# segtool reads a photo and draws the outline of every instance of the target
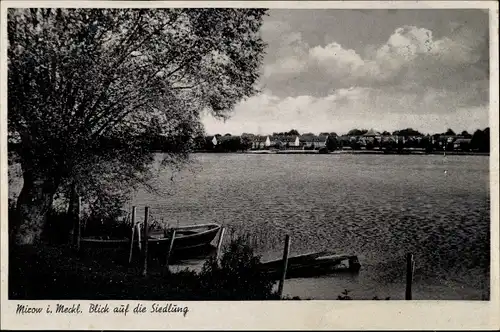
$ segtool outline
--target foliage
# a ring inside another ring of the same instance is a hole
[[[333,151],[337,150],[339,145],[338,142],[337,137],[332,135],[329,135],[326,142],[326,147],[327,147],[329,151]]]
[[[465,130],[463,131],[462,131],[460,135],[464,137],[465,138],[472,138],[472,135],[470,134]]]
[[[241,140],[241,149],[243,150],[247,150],[251,148],[252,146],[252,139],[250,137],[242,135]]]
[[[450,128],[448,128],[446,132],[445,131],[444,135],[454,136],[456,135],[454,131]]]
[[[222,152],[235,152],[243,149],[242,141],[240,137],[241,136],[222,136],[224,137],[220,137],[218,144],[214,147],[215,151]]]
[[[412,136],[423,136],[423,134],[418,131],[411,128],[405,128],[407,129],[398,130],[394,131],[393,134],[394,135],[407,137]]]
[[[232,241],[225,251],[219,265],[213,257],[205,265],[202,272],[198,273],[187,269],[176,272],[168,272],[163,269],[156,269],[152,263],[146,278],[141,275],[142,268],[126,263],[128,256],[122,252],[105,249],[82,253],[76,257],[71,248],[64,246],[17,246],[15,253],[10,249],[9,270],[9,298],[14,299],[93,299],[164,300],[261,300],[280,299],[272,290],[274,282],[264,275],[257,267],[260,258],[254,255],[250,247],[242,239]]]
[[[351,141],[350,144],[352,149],[355,150],[361,150],[361,143],[358,141]]]
[[[200,111],[207,110],[217,117],[227,118],[235,104],[243,98],[253,95],[265,45],[259,33],[265,9],[107,9],[40,9],[10,9],[8,13],[8,129],[10,137],[20,137],[18,153],[24,173],[24,186],[18,201],[21,223],[20,240],[30,241],[37,237],[36,231],[28,237],[29,228],[40,224],[57,190],[67,194],[75,185],[90,205],[103,205],[136,186],[144,184],[152,176],[149,165],[153,162],[151,142],[159,135],[169,138],[164,143],[166,152],[163,164],[178,167],[187,161],[195,137],[203,131],[200,121]]]
[[[327,154],[329,153],[329,149],[326,147],[321,147],[318,151],[319,154]]]
[[[481,152],[489,152],[490,150],[490,131],[489,127],[483,130],[476,130],[473,135],[471,140],[470,147],[471,149],[480,151]]]
[[[209,298],[215,298],[223,300],[230,300],[234,299],[243,300],[271,299],[276,297],[272,290],[274,281],[259,269],[260,257],[255,255],[250,245],[241,237],[231,242],[224,252],[221,259],[220,263],[214,258],[210,258],[204,265],[200,275],[202,288]]]
[[[353,129],[351,130],[346,134],[349,136],[359,136],[363,135],[369,131],[366,129]]]
[[[298,131],[295,129],[291,129],[290,131],[286,132],[273,132],[272,136],[298,136],[300,135]]]

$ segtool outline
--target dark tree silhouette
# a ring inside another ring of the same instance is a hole
[[[127,188],[145,181],[154,158],[149,147],[154,137],[163,134],[169,151],[163,164],[174,166],[186,161],[194,138],[201,133],[200,110],[205,109],[220,118],[225,118],[238,101],[254,94],[265,45],[259,34],[265,9],[216,9],[196,8],[134,9],[10,8],[7,17],[8,51],[8,132],[20,138],[19,158],[23,172],[23,187],[17,201],[17,222],[15,226],[15,243],[30,244],[39,239],[55,194],[63,190],[73,192],[77,189],[90,204],[104,204],[112,191],[107,189],[114,183]]]
[[[366,129],[353,129],[351,130],[346,134],[349,136],[359,136],[363,135],[369,131]]]
[[[334,151],[338,149],[338,141],[336,137],[337,136],[329,135],[326,144],[326,146],[329,151]]]
[[[470,134],[465,130],[461,132],[461,136],[463,136],[465,138],[470,138],[473,136]]]
[[[490,129],[486,128],[484,131],[479,129],[475,131],[472,137],[470,145],[470,148],[481,152],[489,152],[490,150]]]
[[[456,135],[454,131],[450,128],[448,128],[446,132],[445,131],[444,135],[454,136]]]

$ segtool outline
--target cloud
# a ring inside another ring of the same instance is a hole
[[[439,89],[425,88],[411,92],[405,92],[398,89],[382,89],[362,87],[340,88],[325,97],[318,97],[307,95],[281,98],[271,94],[265,93],[252,97],[237,106],[230,121],[224,123],[207,116],[204,120],[207,132],[211,134],[224,133],[240,134],[244,132],[251,132],[257,134],[267,134],[279,131],[285,131],[295,128],[303,132],[310,131],[317,133],[325,131],[343,133],[354,128],[371,128],[390,131],[410,127],[429,133],[442,132],[449,127],[459,130],[467,130],[471,131],[488,126],[488,105],[469,107],[460,93],[451,93]],[[441,116],[445,111],[447,116]]]
[[[295,128],[311,132],[333,131],[344,133],[353,128],[371,128],[390,131],[408,127],[431,133],[445,131],[449,126],[456,131],[465,129],[471,131],[488,126],[489,90],[489,43],[487,16],[480,11],[458,10],[397,11],[389,15],[384,11],[371,11],[364,13],[353,11],[283,11],[274,12],[264,23],[262,33],[268,47],[259,84],[262,93],[238,104],[231,119],[224,123],[207,116],[204,121],[208,133],[232,133],[251,132],[263,134]]]
[[[264,67],[264,79],[268,88],[282,95],[296,95],[306,93],[314,95],[324,95],[333,89],[353,86],[375,86],[379,84],[389,85],[424,84],[438,85],[445,81],[460,79],[461,75],[467,76],[468,80],[482,80],[488,77],[488,72],[484,62],[479,62],[486,51],[487,38],[476,34],[465,27],[457,27],[451,36],[435,39],[431,30],[415,26],[404,26],[396,29],[383,45],[367,45],[364,57],[354,50],[345,48],[337,42],[311,47],[303,40],[300,33],[291,32],[285,35],[279,51],[279,57]],[[288,84],[291,79],[295,84]],[[283,82],[287,83],[280,88]]]

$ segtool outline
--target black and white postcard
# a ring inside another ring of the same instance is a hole
[[[1,5],[1,303],[2,328],[13,329],[472,329],[500,329],[498,182],[498,3],[491,1],[465,2],[317,2],[31,1],[3,1]]]

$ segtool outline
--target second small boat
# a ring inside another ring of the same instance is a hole
[[[355,273],[359,272],[361,265],[356,255],[336,254],[326,251],[308,254],[291,257],[288,260],[286,278],[312,277],[337,272],[346,272]],[[260,268],[274,278],[280,278],[282,273],[283,265],[283,259],[261,263]]]

